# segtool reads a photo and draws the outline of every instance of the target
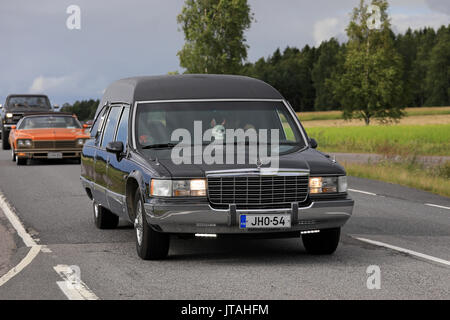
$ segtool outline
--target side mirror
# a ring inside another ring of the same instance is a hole
[[[17,129],[16,128],[16,125],[12,125],[11,128],[13,130]]]
[[[312,148],[316,149],[318,145],[316,140],[312,138],[310,140],[310,144],[311,148]]]
[[[120,141],[117,141],[113,142],[109,142],[106,147],[106,151],[112,153],[117,154],[115,155],[119,156],[122,154],[124,147],[122,142]]]

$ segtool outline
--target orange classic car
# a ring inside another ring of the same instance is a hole
[[[12,159],[19,165],[26,165],[28,159],[57,159],[70,158],[80,160],[81,151],[86,140],[90,138],[89,134],[85,132],[87,126],[82,126],[76,117],[70,114],[56,112],[51,113],[27,115],[20,120],[17,125],[12,127],[9,137],[12,153]]]

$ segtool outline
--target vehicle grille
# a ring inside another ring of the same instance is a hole
[[[234,203],[238,209],[281,208],[290,208],[292,202],[296,202],[301,203],[307,200],[309,176],[305,175],[289,175],[287,176],[257,176],[215,177],[208,177],[208,196],[211,206],[224,207]]]
[[[60,149],[75,148],[76,146],[75,141],[34,141],[34,147],[37,149]]]

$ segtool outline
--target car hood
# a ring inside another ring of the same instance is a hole
[[[292,169],[301,171],[308,170],[311,175],[329,175],[331,174],[342,175],[346,174],[344,168],[328,156],[314,149],[306,148],[307,149],[280,155],[279,158],[279,169]],[[161,165],[165,167],[170,174],[172,178],[194,178],[205,177],[206,173],[212,171],[231,170],[254,169],[258,168],[256,164],[184,164],[178,165],[174,163],[170,157],[170,151],[166,150],[152,150],[152,158],[157,160]],[[262,165],[261,168],[267,168],[271,165]]]
[[[24,113],[22,114],[31,113],[46,113],[52,111],[52,109],[51,108],[47,108],[29,107],[30,108],[24,107],[16,107],[18,108],[13,108],[5,109],[6,112],[11,113]]]
[[[57,128],[52,129],[35,129],[17,130],[16,132],[17,138],[27,138],[35,140],[73,140],[77,138],[89,138],[89,135],[84,133],[83,129],[75,129]]]

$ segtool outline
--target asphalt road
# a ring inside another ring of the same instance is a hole
[[[168,259],[163,261],[141,261],[135,252],[134,233],[130,225],[122,221],[118,230],[97,230],[93,224],[91,204],[81,188],[78,165],[64,162],[35,162],[30,165],[18,167],[11,161],[9,152],[0,150],[0,189],[37,244],[46,246],[23,270],[0,287],[0,299],[68,299],[56,283],[63,280],[53,267],[59,265],[79,265],[83,283],[100,299],[450,299],[450,267],[441,261],[450,261],[450,210],[426,204],[450,207],[450,199],[424,192],[391,184],[355,178],[349,180],[350,193],[356,202],[353,216],[344,228],[339,248],[333,256],[311,256],[306,254],[300,239],[264,240],[203,239],[184,240],[173,239]],[[30,252],[0,211],[0,253],[0,276],[18,264]],[[369,276],[366,269],[372,265],[379,266],[381,273],[380,289],[368,289],[366,282]],[[440,259],[441,263],[426,256],[420,257],[360,241],[358,237],[377,241]]]

